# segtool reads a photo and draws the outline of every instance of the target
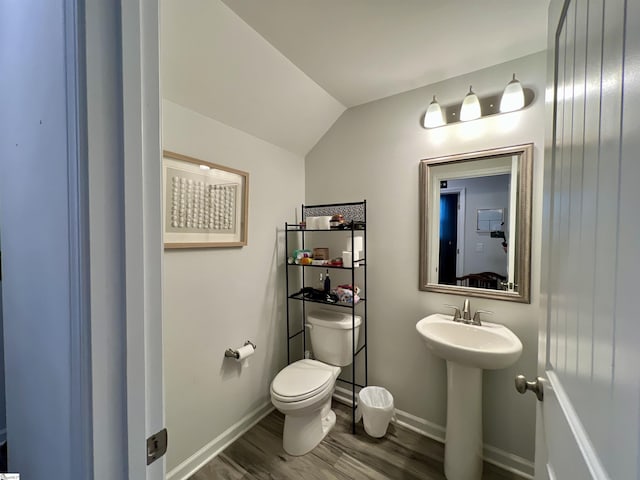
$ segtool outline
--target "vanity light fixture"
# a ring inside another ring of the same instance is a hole
[[[479,100],[477,96],[473,91],[470,85],[469,92],[465,97],[461,106],[460,111],[460,121],[468,121],[477,119],[481,117],[481,108]]]
[[[499,114],[517,111],[526,107],[532,103],[535,97],[533,90],[524,87],[513,73],[513,78],[507,85],[503,92],[485,96],[479,97],[473,92],[471,85],[469,91],[461,103],[445,105],[440,105],[434,96],[425,113],[422,124],[424,128],[429,129],[460,122],[464,122]]]
[[[503,92],[500,104],[500,112],[503,113],[515,111],[524,107],[525,101],[524,91],[520,82],[516,78],[515,72],[513,75],[513,79],[508,83]]]
[[[445,125],[444,115],[440,106],[436,99],[435,94],[428,108],[424,118],[424,128],[434,128],[440,126]]]

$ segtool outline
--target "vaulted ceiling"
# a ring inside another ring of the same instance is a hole
[[[546,28],[548,0],[162,0],[162,89],[165,98],[281,147],[304,156],[346,108],[433,83],[521,57],[546,49]]]
[[[546,19],[548,2],[534,0],[222,0],[249,25],[331,95],[347,107],[357,105],[538,52],[546,48]]]

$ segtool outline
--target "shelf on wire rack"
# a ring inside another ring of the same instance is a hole
[[[288,296],[290,300],[291,299],[302,301],[322,304],[329,305],[351,308],[354,306],[352,303],[338,302],[333,302],[314,299],[304,297],[304,294],[299,292]],[[357,305],[366,300],[364,298],[360,298],[358,302],[354,305]]]
[[[293,263],[289,264],[286,265],[290,266],[295,267],[301,267],[324,268],[339,269],[346,270],[351,270],[359,267],[347,267],[335,265],[317,265],[309,264],[305,265]],[[362,259],[354,261],[354,263],[359,263],[360,267],[361,266],[365,265],[364,260],[365,259]]]

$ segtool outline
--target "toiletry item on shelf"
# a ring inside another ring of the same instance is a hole
[[[325,264],[333,267],[342,267],[343,265],[343,261],[341,257],[338,257],[327,261],[325,261]]]
[[[315,228],[319,230],[329,230],[330,228],[330,221],[332,217],[330,216],[320,216],[315,218],[317,218],[316,228],[315,226]]]
[[[324,280],[324,290],[326,293],[330,292],[331,288],[331,283],[329,275],[329,271],[327,268]]]
[[[320,290],[324,290],[324,278],[322,273],[320,273],[319,276],[319,281],[316,287],[316,288]]]
[[[360,299],[359,295],[360,289],[356,285],[355,288],[350,285],[339,285],[333,292],[337,297],[339,302],[350,304],[354,303],[358,303]]]
[[[344,223],[344,216],[341,214],[336,214],[331,217],[330,224],[330,228],[333,229],[338,229],[342,227]]]
[[[363,237],[359,235],[354,235],[353,238],[349,238],[347,241],[347,246],[346,250],[352,252],[352,259],[354,267],[359,267],[359,262],[357,261],[363,259]]]
[[[356,252],[361,252],[363,249],[363,245],[364,241],[363,237],[359,233],[358,235],[354,235],[353,240],[353,251]],[[351,243],[349,240],[347,243],[348,247],[349,248],[346,249],[351,250]]]
[[[330,258],[329,252],[329,248],[325,247],[315,247],[317,248],[313,248],[313,256],[314,260],[329,260]]]
[[[311,261],[311,250],[307,249],[296,249],[293,253],[293,258],[295,263],[298,264],[303,264],[307,262],[302,262],[300,261],[304,258],[309,258],[308,264],[309,263],[310,265]]]

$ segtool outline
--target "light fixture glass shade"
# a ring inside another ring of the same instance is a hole
[[[516,79],[515,72],[513,78],[506,86],[501,99],[500,106],[500,112],[502,113],[515,111],[523,108],[525,103],[524,92],[521,83]]]
[[[433,128],[445,125],[445,122],[442,110],[434,95],[432,100],[426,112],[424,119],[424,128]]]
[[[472,91],[472,87],[470,85],[469,93],[465,97],[462,104],[460,112],[460,121],[468,121],[480,118],[481,116],[481,108],[479,100],[475,93]]]

